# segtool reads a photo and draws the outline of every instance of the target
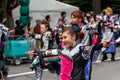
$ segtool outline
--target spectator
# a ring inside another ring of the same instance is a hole
[[[45,20],[46,18],[46,20],[49,24],[49,28],[47,29],[51,32],[51,36],[52,36],[50,40],[49,41],[49,49],[52,49],[53,47],[53,43],[54,45],[53,41],[54,35],[52,34],[54,34],[50,25],[50,23],[52,19],[50,15],[46,15]]]
[[[54,30],[55,34],[55,39],[58,46],[60,47],[61,40],[60,39],[63,28],[64,28],[63,23],[64,23],[62,19],[59,19],[57,25]]]
[[[65,26],[67,23],[66,15],[67,15],[65,11],[64,11],[62,13],[61,11],[61,16],[60,20],[61,18]]]
[[[26,30],[25,30],[27,35],[28,34],[31,33],[29,34],[33,33],[33,28],[31,24],[31,22],[33,18],[34,17],[29,17],[29,22]]]
[[[49,23],[49,27],[48,30],[52,31],[51,30],[50,23],[52,19],[50,15],[46,15],[45,19],[47,19],[45,20]]]
[[[24,28],[25,27],[21,25],[19,20],[17,20],[15,21],[16,25],[15,30],[15,35],[23,35],[25,33]]]

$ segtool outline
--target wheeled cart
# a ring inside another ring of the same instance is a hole
[[[4,52],[5,56],[5,60],[8,62],[11,62],[15,64],[16,65],[20,65],[23,60],[24,59],[28,59],[29,57],[25,52],[29,51],[30,49],[30,44],[28,40],[26,39],[22,39],[24,40],[10,40],[9,42],[9,40],[5,42]]]

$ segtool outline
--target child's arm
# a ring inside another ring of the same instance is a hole
[[[55,55],[59,55],[61,50],[57,49],[53,49],[45,51],[45,54],[48,55],[50,54]]]
[[[26,54],[33,56],[37,56],[38,54],[38,52],[37,52],[33,50],[31,51],[26,52]]]
[[[117,43],[120,42],[120,37],[114,41]]]
[[[56,49],[50,49],[52,50],[47,50],[41,53],[45,56],[56,55],[59,55],[61,51],[62,50]],[[41,52],[37,51],[33,51],[35,50],[26,52],[26,54],[28,54],[32,56],[36,56]]]

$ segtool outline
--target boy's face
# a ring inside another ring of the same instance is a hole
[[[66,48],[70,48],[70,47],[74,46],[75,43],[76,45],[75,36],[71,36],[68,31],[66,31],[62,33],[62,41],[64,44]]]
[[[40,30],[41,28],[41,33],[43,33],[47,31],[49,29],[43,24],[39,25],[41,26]]]
[[[63,22],[62,21],[58,21],[58,25],[61,26],[63,25]]]
[[[66,14],[64,14],[63,17],[64,19],[66,16]]]
[[[111,12],[106,12],[106,15],[109,16],[113,13]]]
[[[51,16],[48,20],[49,22],[53,20],[52,19]]]
[[[94,22],[94,18],[91,18],[90,21],[93,22]]]
[[[73,16],[72,14],[71,18],[73,23],[75,24],[79,24],[81,21],[81,19]]]

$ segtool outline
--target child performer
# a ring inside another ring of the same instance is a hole
[[[40,40],[41,44],[40,48],[42,48],[39,50],[44,51],[48,49],[49,41],[49,40],[51,36],[51,32],[49,30],[48,32],[49,25],[47,21],[43,20],[42,22],[41,20],[40,28],[41,26],[40,32],[41,30],[41,34],[37,34],[35,35],[35,39]]]
[[[46,51],[48,49],[49,41],[50,34],[51,34],[49,30],[48,32],[49,25],[47,21],[43,20],[43,22],[42,20],[40,25],[41,29],[40,27],[41,34],[36,34],[35,37],[38,41],[39,40],[41,45],[40,46],[40,50],[42,51]],[[42,69],[40,65],[40,64],[36,66],[35,69],[35,73],[37,80],[41,80],[42,73]]]
[[[115,39],[115,35],[113,31],[114,25],[113,12],[113,10],[109,7],[108,6],[105,10],[105,16],[103,17],[103,21],[104,21],[102,25],[103,30],[104,29],[102,33],[103,33],[103,35],[102,42],[109,41],[114,41]],[[107,60],[107,54],[110,53],[111,55],[111,61],[115,61],[116,48],[114,44],[110,44],[108,48],[102,48],[103,56],[101,61],[103,61]]]

